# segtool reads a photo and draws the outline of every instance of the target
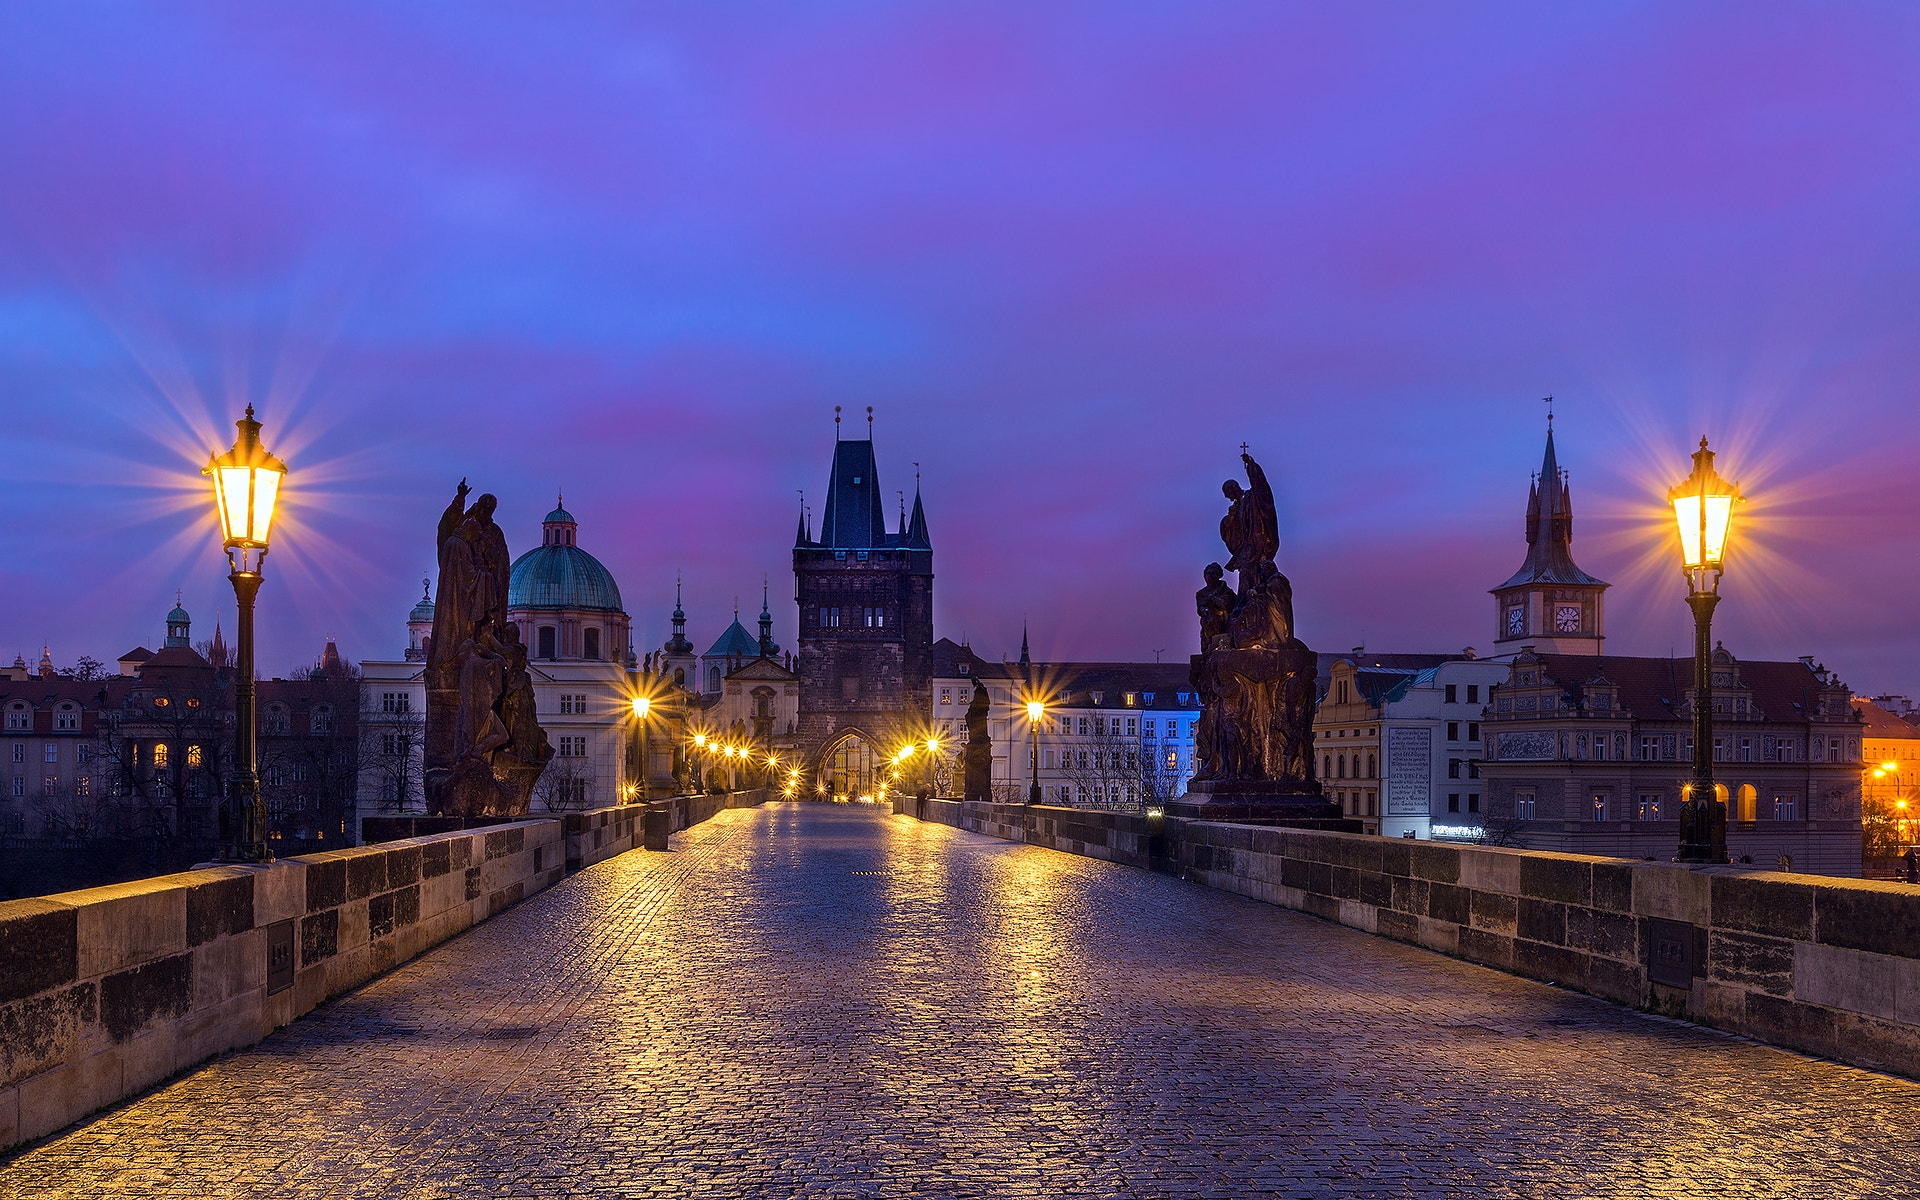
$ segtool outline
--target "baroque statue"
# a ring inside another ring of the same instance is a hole
[[[1229,479],[1222,488],[1229,506],[1218,527],[1227,553],[1226,563],[1208,563],[1194,601],[1200,626],[1200,652],[1192,658],[1191,679],[1203,707],[1196,731],[1196,770],[1184,802],[1169,809],[1217,815],[1232,807],[1234,819],[1270,814],[1294,824],[1338,818],[1338,807],[1325,804],[1312,770],[1312,725],[1318,657],[1295,636],[1291,583],[1274,562],[1280,546],[1272,488],[1260,464],[1241,448],[1247,484]],[[1238,586],[1228,586],[1225,573],[1235,572]]]
[[[964,775],[963,798],[969,801],[990,801],[991,744],[988,731],[989,695],[983,683],[975,678],[973,692],[966,714],[968,737],[964,753]]]
[[[527,649],[506,614],[510,559],[503,533],[493,519],[497,498],[485,493],[470,508],[465,501],[471,490],[463,478],[436,528],[439,578],[426,657],[427,710],[424,755],[426,801],[434,815],[470,817],[522,815],[527,811],[535,782],[555,753],[537,719]]]

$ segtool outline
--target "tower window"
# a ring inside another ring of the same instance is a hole
[[[538,628],[538,636],[537,657],[548,660],[553,660],[556,656],[555,650],[556,632],[555,628],[550,626],[544,626]]]
[[[600,658],[600,630],[596,628],[586,628],[584,632],[584,657],[591,660],[596,660]]]

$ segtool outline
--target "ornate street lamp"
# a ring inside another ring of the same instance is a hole
[[[1681,540],[1683,570],[1688,582],[1688,601],[1695,618],[1695,688],[1693,765],[1692,782],[1681,807],[1682,836],[1676,862],[1727,863],[1726,808],[1715,792],[1712,759],[1712,663],[1711,617],[1716,605],[1734,504],[1742,499],[1737,486],[1721,478],[1713,467],[1714,456],[1704,435],[1693,458],[1693,474],[1669,492]]]
[[[637,725],[639,752],[638,779],[637,793],[640,800],[649,799],[648,722],[652,706],[652,699],[645,695],[635,695],[631,701],[631,707]]]
[[[235,698],[236,740],[234,772],[229,787],[229,838],[222,855],[230,861],[265,862],[273,858],[267,846],[266,814],[258,777],[254,671],[254,602],[263,579],[261,572],[286,464],[266,451],[259,441],[260,424],[249,404],[244,418],[236,422],[238,432],[234,445],[226,454],[212,456],[202,473],[212,478],[215,502],[237,601],[237,642]]]
[[[1037,780],[1038,760],[1037,740],[1039,727],[1045,713],[1045,703],[1038,699],[1026,701],[1026,711],[1029,719],[1031,743],[1030,752],[1030,786],[1027,804],[1038,804],[1042,802],[1042,793]]]

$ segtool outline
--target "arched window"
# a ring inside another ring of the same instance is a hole
[[[712,693],[719,693],[722,689],[721,681],[722,677],[721,670],[718,664],[708,667],[708,681],[707,692]]]
[[[1745,822],[1754,822],[1757,818],[1757,790],[1752,784],[1742,784],[1737,790],[1737,811],[1733,819]]]
[[[1377,778],[1376,769],[1376,756],[1370,753],[1367,757],[1367,778],[1372,779]]]
[[[1333,778],[1333,767],[1332,756],[1328,755],[1323,757],[1323,763],[1322,778]]]

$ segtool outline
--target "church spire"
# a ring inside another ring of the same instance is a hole
[[[691,654],[694,648],[685,635],[686,616],[682,606],[681,591],[682,587],[681,574],[676,572],[676,604],[671,616],[673,635],[664,648],[668,653],[678,655]]]
[[[1028,630],[1025,622],[1023,620],[1023,631],[1021,648],[1018,663],[1022,666],[1028,666],[1031,662],[1029,648]]]
[[[773,658],[778,654],[779,648],[772,638],[772,620],[769,601],[769,577],[763,573],[763,603],[759,618],[759,636],[758,640],[761,657]]]

